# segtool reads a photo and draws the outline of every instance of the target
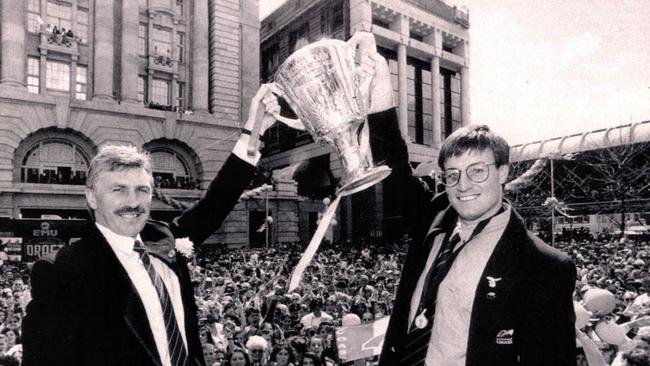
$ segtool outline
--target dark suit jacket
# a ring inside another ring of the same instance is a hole
[[[544,243],[526,229],[521,218],[513,210],[510,219],[483,272],[475,294],[469,329],[466,365],[543,365],[552,366],[575,365],[575,318],[572,299],[576,275],[575,266],[566,255]],[[402,273],[379,364],[385,366],[397,365],[401,355],[402,343],[406,338],[411,299],[418,280],[423,270],[431,248],[431,240],[424,240],[431,228],[433,236],[439,232],[450,232],[456,223],[457,214],[449,204],[445,193],[435,196],[411,173],[406,146],[399,133],[394,109],[380,114],[369,117],[372,153],[376,161],[384,162],[394,170],[387,183],[400,187],[397,191],[404,197],[402,211],[406,219],[404,223],[413,239],[409,247],[402,269]],[[501,278],[496,288],[490,288],[486,276]]]
[[[160,359],[143,305],[127,273],[101,233],[94,225],[90,224],[88,232],[80,241],[61,249],[53,259],[37,261],[32,270],[32,300],[28,306],[23,325],[24,366],[45,365],[87,366],[110,365],[160,365]],[[189,237],[195,245],[199,245],[220,226],[253,176],[255,168],[231,154],[202,199],[170,223],[149,221],[141,233],[142,240],[173,248],[175,238]],[[171,266],[179,280],[184,308],[185,325],[188,347],[189,365],[205,365],[198,333],[197,309],[186,260],[178,251]]]

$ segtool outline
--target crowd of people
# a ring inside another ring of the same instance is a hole
[[[361,246],[350,243],[335,244],[325,243],[303,276],[300,286],[294,291],[287,293],[290,269],[295,265],[304,249],[300,244],[282,244],[271,249],[203,247],[196,255],[191,268],[201,327],[200,334],[207,363],[212,366],[285,365],[373,365],[377,357],[346,363],[339,355],[336,344],[336,328],[344,325],[370,323],[391,314],[400,268],[406,249],[406,243]],[[627,327],[628,345],[618,347],[605,343],[594,333],[589,333],[610,365],[650,365],[650,330],[648,318],[650,311],[650,276],[648,269],[650,250],[646,241],[600,237],[600,239],[556,241],[556,246],[571,256],[577,266],[576,302],[588,288],[602,288],[616,295],[617,305],[613,314],[616,323],[637,324]],[[21,322],[29,299],[29,267],[15,263],[3,263],[0,282],[0,365],[18,365],[21,358]],[[579,347],[577,365],[587,365],[584,354]]]
[[[326,245],[307,271],[298,289],[290,294],[286,293],[287,273],[303,249],[298,245],[286,245],[266,251],[246,249],[231,251],[213,251],[200,253],[194,271],[197,297],[203,326],[202,334],[206,358],[214,365],[331,365],[343,364],[337,353],[335,329],[353,318],[365,323],[390,315],[406,245],[376,246],[358,247],[349,243],[342,245]],[[617,305],[612,317],[618,323],[626,323],[630,342],[625,346],[617,347],[600,340],[594,331],[587,335],[595,341],[608,365],[650,365],[650,327],[644,329],[650,312],[650,277],[647,264],[650,259],[650,249],[645,241],[601,237],[597,239],[574,241],[558,241],[557,246],[571,256],[576,264],[578,278],[575,297],[577,302],[589,287],[605,289],[616,295]],[[586,365],[584,353],[580,346],[577,351],[577,365]],[[377,358],[358,361],[361,365],[372,364]]]

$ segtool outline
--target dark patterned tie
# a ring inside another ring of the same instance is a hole
[[[433,325],[438,288],[447,275],[452,266],[454,261],[465,245],[469,242],[486,227],[493,217],[504,211],[502,207],[494,216],[485,219],[478,223],[467,240],[456,250],[454,250],[460,241],[460,237],[458,233],[451,235],[447,234],[430,269],[425,278],[422,294],[419,305],[412,324],[410,324],[408,332],[406,336],[399,363],[400,366],[419,366],[424,365],[429,344]],[[433,235],[425,240],[435,240]],[[418,317],[421,320],[427,320],[418,322]]]
[[[454,252],[454,249],[461,239],[457,232],[450,237],[445,238],[437,256],[426,276],[420,303],[414,319],[409,328],[401,355],[400,365],[411,365],[415,366],[424,365],[432,328],[435,309],[435,300],[440,282],[444,279],[459,251]],[[426,320],[426,324],[419,327],[415,324],[418,317],[424,311],[423,315]],[[427,240],[435,240],[433,236]]]
[[[138,253],[157,292],[161,305],[167,336],[171,366],[185,366],[187,363],[187,354],[180,330],[177,321],[174,311],[172,302],[165,285],[162,279],[151,262],[150,258],[142,242],[137,239],[134,244],[134,250]]]

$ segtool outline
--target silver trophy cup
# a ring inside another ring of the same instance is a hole
[[[316,141],[325,142],[335,147],[344,169],[340,187],[337,191],[337,195],[344,196],[360,191],[375,184],[388,176],[391,170],[387,167],[374,165],[367,140],[362,140],[360,132],[368,111],[369,101],[362,94],[360,88],[364,83],[369,84],[370,80],[361,80],[355,64],[356,48],[370,47],[375,48],[374,38],[369,32],[362,36],[355,36],[347,42],[332,39],[319,41],[306,46],[292,54],[279,68],[275,76],[274,91],[286,100],[304,126]],[[290,125],[295,125],[297,121],[275,116],[280,120]]]

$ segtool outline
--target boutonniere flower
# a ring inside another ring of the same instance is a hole
[[[186,258],[191,258],[193,254],[194,249],[193,244],[193,242],[186,237],[182,238],[177,238],[175,241],[175,249]]]

